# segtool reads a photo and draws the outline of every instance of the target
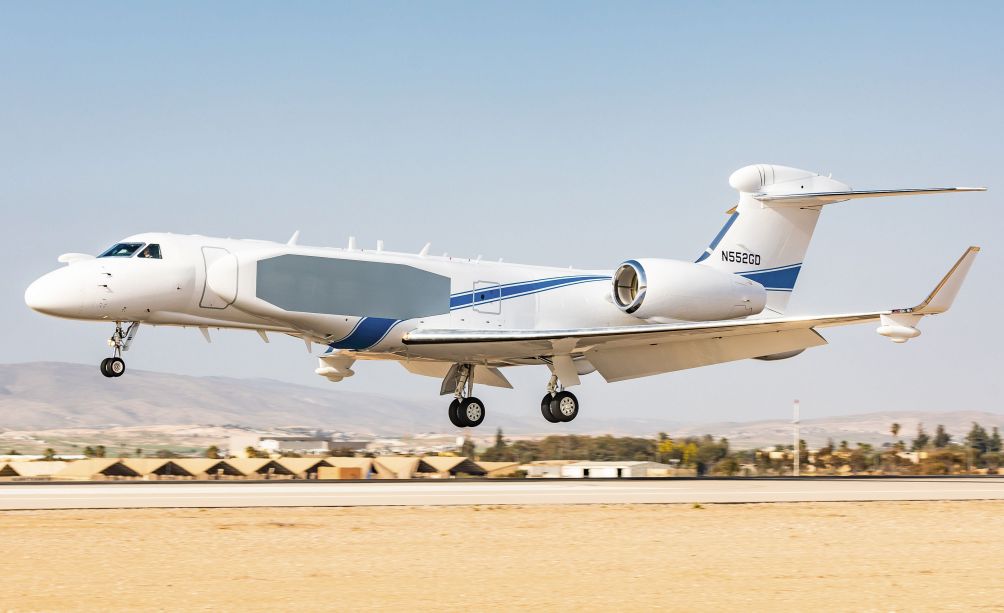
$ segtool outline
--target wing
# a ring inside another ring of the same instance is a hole
[[[915,325],[923,316],[948,311],[980,248],[970,247],[923,302],[912,308],[836,315],[782,317],[725,321],[643,325],[597,328],[538,330],[452,330],[420,329],[409,332],[402,341],[407,345],[422,349],[422,354],[443,359],[463,359],[488,364],[522,363],[535,359],[553,363],[560,379],[573,385],[578,382],[573,359],[584,358],[608,381],[616,381],[724,362],[794,352],[827,343],[817,332],[817,328],[881,321],[880,333],[899,343],[920,334]]]

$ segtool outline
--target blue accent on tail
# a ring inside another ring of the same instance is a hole
[[[738,212],[734,212],[730,217],[705,251],[694,263],[699,263],[708,258],[740,215]]]
[[[794,286],[800,271],[801,263],[792,265],[770,269],[761,270],[735,273],[761,284],[766,289],[770,291],[793,291]]]
[[[329,344],[330,349],[345,349],[360,350],[368,348],[380,342],[400,320],[371,317],[364,317],[359,320],[351,332],[341,340]]]

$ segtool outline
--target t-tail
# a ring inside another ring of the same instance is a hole
[[[765,315],[778,315],[784,312],[792,293],[821,210],[824,205],[852,199],[965,191],[986,191],[981,187],[960,187],[854,191],[848,185],[813,172],[779,165],[757,164],[739,169],[730,176],[729,184],[739,192],[739,203],[727,213],[731,215],[721,230],[697,261],[714,268],[746,277],[763,285],[768,291]]]

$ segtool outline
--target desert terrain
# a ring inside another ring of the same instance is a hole
[[[0,609],[8,611],[175,610],[468,610],[472,609],[601,610],[766,610],[942,611],[1004,610],[1004,586],[999,565],[1004,549],[1004,503],[976,501],[687,505],[614,505],[233,509],[180,509],[16,511],[0,512]]]

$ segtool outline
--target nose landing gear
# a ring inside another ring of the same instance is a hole
[[[113,347],[113,357],[105,358],[100,364],[100,371],[106,378],[118,377],[125,373],[125,363],[121,356],[122,352],[128,350],[134,338],[139,326],[139,322],[130,322],[124,331],[121,322],[116,322],[115,331],[108,341],[109,346]]]

